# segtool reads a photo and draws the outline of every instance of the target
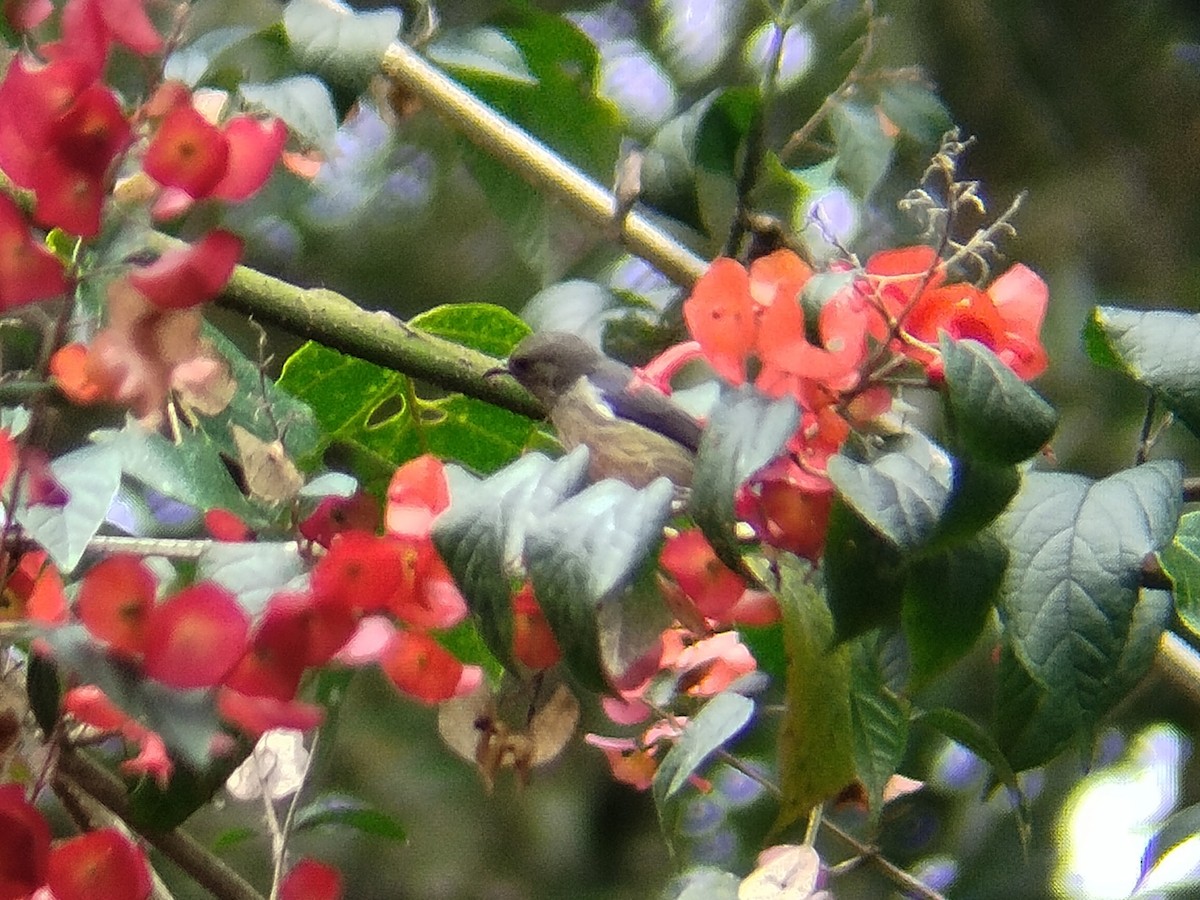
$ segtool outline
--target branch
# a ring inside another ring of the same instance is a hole
[[[55,780],[68,790],[77,790],[93,797],[136,831],[148,842],[170,859],[197,882],[221,900],[263,900],[262,896],[238,874],[189,835],[178,829],[165,832],[157,832],[137,826],[130,820],[130,806],[124,786],[117,777],[75,750],[64,748],[61,753]]]
[[[516,173],[537,190],[555,197],[596,228],[605,231],[613,228],[614,196],[530,135],[501,116],[426,61],[417,52],[404,44],[392,43],[382,61],[382,72],[418,97],[424,105],[437,113],[447,124]],[[634,210],[620,224],[620,244],[683,287],[689,287],[704,273],[706,262]]]
[[[240,265],[216,302],[223,306],[277,326],[300,337],[312,339],[328,347],[423,380],[447,390],[461,393],[531,418],[543,419],[545,412],[538,402],[512,379],[484,377],[501,362],[485,354],[411,327],[387,311],[366,311],[341,294],[322,288],[303,288]],[[162,252],[181,245],[177,240],[158,233],[149,238],[150,247]]]

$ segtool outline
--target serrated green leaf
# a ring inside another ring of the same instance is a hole
[[[67,574],[74,570],[87,548],[89,542],[99,529],[120,486],[121,470],[121,456],[113,446],[101,444],[82,447],[52,461],[50,467],[53,477],[69,496],[64,505],[20,505],[15,517],[31,538],[44,548],[62,573]]]
[[[947,416],[953,433],[966,453],[983,461],[999,465],[1015,464],[1032,456],[1048,442],[1057,424],[1057,415],[1052,407],[1000,360],[990,349],[973,340],[955,341],[943,332],[938,340],[945,368]]]
[[[865,522],[903,554],[915,553],[933,536],[948,505],[952,485],[953,469],[951,458],[945,451],[917,432],[909,432],[889,442],[884,453],[869,462],[859,462],[842,453],[831,458],[828,463],[828,474],[842,499]]]
[[[809,583],[803,565],[786,554],[780,560],[780,603],[785,646],[787,651],[786,712],[779,739],[779,759],[781,806],[773,829],[776,833],[808,815],[812,808],[838,792],[855,779],[854,732],[850,698],[851,685],[850,650],[845,644],[834,648],[833,619],[823,599]]]
[[[986,626],[1006,569],[1008,558],[1004,545],[990,534],[982,534],[962,545],[912,563],[906,583],[901,614],[901,620],[911,653],[914,685],[921,686],[953,664],[973,647]]]
[[[907,744],[909,717],[908,702],[887,689],[876,651],[877,640],[868,635],[850,643],[850,708],[855,770],[867,793],[872,820],[877,823],[882,807],[884,789],[902,761]]]
[[[465,597],[489,651],[508,668],[513,668],[511,597],[521,561],[528,529],[563,499],[579,490],[586,480],[588,454],[585,448],[580,448],[555,462],[541,454],[527,454],[486,480],[480,480],[453,465],[447,468],[451,502],[434,522],[433,541]]]
[[[311,75],[298,75],[266,83],[242,83],[237,90],[247,103],[278,117],[288,126],[289,131],[323,152],[332,152],[337,130],[337,118],[330,92],[323,82]]]
[[[837,152],[836,170],[839,178],[861,199],[868,199],[891,165],[895,140],[885,131],[875,108],[856,101],[841,101],[832,105],[829,119]]]
[[[710,699],[697,714],[689,719],[683,731],[660,763],[654,777],[653,786],[655,801],[661,810],[683,787],[691,776],[697,772],[715,751],[722,748],[748,724],[754,713],[754,703],[748,698],[729,690]]]
[[[1149,662],[1143,643],[1157,639],[1150,624],[1145,635],[1135,625],[1135,618],[1160,601],[1148,593],[1138,602],[1143,559],[1163,546],[1175,532],[1181,508],[1181,469],[1176,462],[1154,461],[1094,483],[1079,476],[1051,473],[1029,473],[1020,492],[995,526],[1009,549],[1009,565],[1001,590],[1000,607],[1008,639],[1023,668],[1048,695],[1047,703],[1074,734],[1088,735],[1114,700],[1114,682],[1140,678]]]
[[[1173,541],[1160,552],[1159,557],[1162,566],[1172,580],[1176,611],[1183,623],[1196,635],[1200,635],[1200,512],[1191,512],[1182,516]]]
[[[1028,804],[1013,768],[995,740],[975,721],[955,710],[940,708],[920,713],[914,720],[913,725],[930,727],[976,755],[991,767],[996,779],[1006,787],[1015,802],[1018,814],[1018,824],[1024,844],[1028,842],[1031,828]]]
[[[835,628],[836,640],[843,641],[882,625],[893,623],[900,615],[906,573],[903,559],[896,549],[867,524],[841,500],[835,500],[829,516],[823,565],[828,602]]]
[[[740,568],[741,549],[735,533],[737,518],[734,511],[734,502],[737,492],[746,480],[780,453],[799,424],[799,411],[790,397],[772,401],[749,386],[726,392],[711,413],[700,443],[693,480],[690,511],[720,559],[735,570]]]
[[[389,816],[361,800],[345,794],[328,793],[299,808],[294,819],[295,830],[301,831],[323,826],[340,826],[350,828],[362,833],[402,843],[407,841],[406,831],[402,825]]]
[[[616,603],[654,556],[662,540],[662,528],[670,517],[674,486],[662,477],[640,491],[616,480],[601,480],[553,508],[548,514],[528,524],[524,546],[525,564],[540,606],[562,650],[563,660],[579,680],[594,691],[607,690],[609,673],[601,656],[600,607]]]
[[[1122,372],[1154,392],[1194,434],[1200,435],[1200,358],[1195,351],[1200,342],[1200,315],[1171,311],[1138,311],[1096,306],[1085,327],[1084,338],[1088,354],[1098,365]]]

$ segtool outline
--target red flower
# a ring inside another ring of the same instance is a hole
[[[150,894],[151,882],[148,864],[144,854],[115,829],[106,828],[75,837],[60,844],[50,853],[48,885],[56,900],[94,900],[99,897],[108,900],[145,900]]]
[[[52,625],[66,623],[68,615],[64,586],[61,575],[53,564],[49,562],[48,555],[45,551],[37,550],[23,554],[16,568],[10,576],[4,590],[4,604],[14,609],[17,617],[44,624]]]
[[[44,884],[49,870],[50,830],[42,816],[26,799],[24,790],[19,784],[0,784],[0,839],[0,898],[18,900],[28,896]]]
[[[243,655],[247,646],[249,619],[232,595],[215,584],[203,582],[182,590],[155,608],[146,623],[144,672],[150,677],[175,688],[188,689],[213,686],[219,683]]]
[[[0,89],[0,165],[15,183],[35,192],[35,219],[44,226],[57,227],[87,238],[99,233],[101,208],[107,193],[107,177],[115,159],[133,141],[133,134],[112,91],[93,80],[87,65],[66,57],[38,67],[19,55],[10,65]]]
[[[0,310],[7,310],[28,303],[61,295],[67,290],[68,285],[62,264],[49,249],[34,239],[20,210],[8,196],[0,194]]]
[[[307,858],[298,861],[289,871],[280,885],[279,900],[340,900],[342,893],[341,875],[336,870],[323,863]]]
[[[243,251],[243,241],[228,231],[219,229],[210,232],[196,244],[167,251],[155,262],[134,271],[128,277],[129,284],[160,310],[181,310],[212,300],[227,284]]]
[[[321,707],[297,701],[283,701],[268,697],[252,697],[226,687],[218,689],[217,702],[218,711],[223,718],[255,741],[264,733],[276,728],[289,728],[305,732],[323,722],[324,711]]]
[[[401,691],[425,703],[434,704],[470,692],[477,684],[481,673],[477,667],[466,667],[439,643],[427,634],[408,630],[398,630],[381,656],[380,664],[385,674]]]
[[[330,496],[324,497],[310,515],[299,523],[298,530],[307,539],[328,549],[335,535],[347,531],[357,531],[372,534],[377,530],[381,515],[380,506],[373,496],[360,491],[350,497]]]
[[[714,620],[723,620],[745,592],[745,585],[741,577],[725,566],[717,557],[708,541],[699,529],[692,529],[669,537],[666,541],[660,557],[660,564],[674,579],[700,616]]]
[[[532,585],[528,581],[513,598],[513,654],[516,659],[535,671],[549,668],[559,661],[561,652],[553,633],[534,595]]]
[[[161,737],[141,724],[114,705],[98,686],[84,685],[69,690],[63,699],[63,710],[79,722],[105,732],[117,733],[126,739],[139,745],[139,752],[136,757],[124,761],[121,765],[122,770],[133,775],[148,775],[154,778],[161,787],[166,788],[173,770],[173,765]]]
[[[62,39],[55,44],[43,47],[43,52],[55,59],[69,57],[85,63],[92,78],[97,78],[102,74],[112,43],[118,43],[143,56],[160,52],[163,48],[163,40],[145,13],[143,0],[68,0],[63,10],[62,21]]]
[[[89,570],[83,579],[76,605],[76,613],[83,624],[94,637],[108,644],[113,651],[123,656],[139,659],[145,650],[147,622],[154,608],[157,585],[154,575],[137,556],[118,555],[105,559]]]

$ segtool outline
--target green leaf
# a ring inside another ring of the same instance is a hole
[[[220,450],[201,433],[186,431],[178,444],[131,421],[120,431],[105,430],[95,433],[92,437],[104,446],[112,446],[119,455],[123,471],[146,486],[166,496],[204,510],[222,509],[232,512],[254,527],[265,523],[264,516],[238,489],[220,455]]]
[[[735,531],[737,520],[734,510],[734,500],[742,484],[781,452],[799,423],[799,410],[790,398],[771,400],[748,386],[726,392],[710,414],[709,421],[702,435],[693,479],[690,512],[719,557],[732,569],[740,569],[741,549]]]
[[[901,620],[911,653],[914,685],[920,687],[954,663],[972,648],[985,628],[1006,570],[1008,555],[1003,544],[990,534],[981,534],[963,545],[917,561],[911,566],[904,593]]]
[[[954,434],[968,454],[981,460],[1000,465],[1019,463],[1038,452],[1050,439],[1057,424],[1057,415],[1052,407],[1000,360],[990,349],[973,340],[955,341],[943,332],[938,340],[945,366],[947,416]]]
[[[350,828],[362,833],[402,843],[408,840],[403,826],[390,817],[361,800],[345,794],[329,793],[317,798],[297,811],[294,821],[295,829],[301,831],[324,826],[338,826]]]
[[[922,712],[915,718],[913,724],[931,728],[973,753],[991,767],[995,777],[1009,792],[1015,802],[1018,815],[1018,823],[1023,843],[1028,843],[1031,828],[1030,813],[1026,799],[1012,767],[997,743],[979,724],[961,713],[950,709],[940,708]]]
[[[190,765],[176,765],[170,781],[164,790],[153,779],[141,778],[130,790],[131,822],[154,832],[164,832],[176,828],[195,812],[208,804],[250,752],[252,748],[248,742],[242,742],[231,751],[202,766]]]
[[[863,103],[842,100],[832,105],[829,119],[837,152],[836,172],[838,176],[859,198],[868,199],[890,167],[894,148],[894,138],[885,131],[874,107]]]
[[[430,60],[449,69],[474,73],[480,76],[490,76],[535,86],[537,80],[526,64],[520,50],[510,39],[497,29],[487,26],[467,29],[454,29],[441,34],[426,49]]]
[[[663,900],[738,900],[738,891],[741,880],[737,875],[708,866],[702,866],[687,870],[672,880],[662,894]]]
[[[400,10],[389,8],[359,12],[344,8],[336,8],[319,0],[291,0],[283,10],[283,19],[288,39],[301,67],[334,83],[347,92],[361,92],[371,77],[376,74],[388,46],[397,39],[402,20]]]
[[[232,543],[216,542],[205,549],[197,563],[196,581],[209,581],[231,592],[236,598],[240,606],[252,617],[256,617],[264,611],[271,596],[285,588],[300,589],[306,586],[308,566],[294,543]]]
[[[218,852],[238,845],[248,840],[258,837],[260,833],[256,829],[249,827],[238,827],[224,830],[212,841],[212,849]]]
[[[909,704],[887,688],[876,650],[877,640],[867,635],[850,644],[850,707],[855,769],[866,790],[872,819],[876,823],[882,808],[884,788],[900,766],[906,748],[909,722]]]
[[[854,725],[850,699],[851,685],[850,649],[845,645],[834,647],[833,621],[826,603],[810,584],[803,564],[786,554],[779,559],[781,583],[779,593],[785,646],[787,651],[786,712],[779,739],[779,765],[782,797],[781,807],[773,830],[777,832],[808,815],[812,808],[844,788],[855,779]]]
[[[682,733],[662,760],[654,776],[653,790],[656,803],[661,810],[686,784],[689,777],[698,772],[713,753],[722,748],[748,724],[754,713],[754,702],[736,692],[726,691],[710,699],[697,714],[689,719]]]
[[[1184,624],[1196,635],[1200,635],[1200,512],[1190,512],[1181,517],[1174,539],[1159,554],[1161,565],[1173,582],[1176,611]]]
[[[953,471],[951,458],[945,451],[917,432],[908,432],[889,442],[884,452],[869,462],[857,462],[843,452],[829,459],[828,474],[840,496],[860,517],[902,554],[910,554],[918,550],[933,536],[948,505],[952,485]]]
[[[57,667],[53,661],[39,653],[30,653],[27,659],[26,690],[30,708],[37,723],[44,735],[52,735],[59,719],[62,690]]]
[[[324,83],[311,75],[298,75],[267,83],[242,83],[237,90],[246,102],[280,118],[287,125],[289,130],[309,144],[326,153],[332,152],[337,131],[337,118],[330,92]]]
[[[866,632],[875,627],[893,623],[900,614],[905,582],[905,564],[898,551],[866,523],[841,500],[835,500],[830,513],[826,538],[826,549],[823,565],[827,597],[837,640],[842,641]]]
[[[586,480],[588,458],[586,448],[580,448],[555,462],[541,454],[527,454],[486,480],[478,479],[455,466],[447,467],[451,503],[434,521],[433,539],[475,617],[485,643],[492,654],[511,670],[512,624],[511,594],[522,573],[515,568],[520,564],[527,530],[563,499],[579,490]]]
[[[199,86],[209,75],[214,62],[221,54],[255,34],[254,29],[246,26],[229,26],[214,29],[203,34],[188,44],[173,51],[164,63],[164,79],[180,81],[192,88]]]
[[[1090,357],[1098,365],[1119,371],[1153,391],[1195,435],[1200,435],[1200,359],[1195,350],[1200,343],[1200,315],[1169,311],[1138,311],[1096,306],[1084,330],[1085,346]]]
[[[932,145],[939,141],[943,134],[953,125],[953,121],[945,105],[935,91],[918,81],[906,79],[896,79],[884,83],[880,93],[880,106],[885,115],[899,128],[923,143]]]
[[[69,497],[64,505],[20,505],[15,517],[33,540],[43,547],[63,574],[72,572],[85,552],[89,542],[105,520],[109,508],[120,486],[121,470],[121,456],[114,447],[100,444],[82,447],[52,461],[50,465],[51,473]]]
[[[1000,514],[1019,490],[1022,477],[1014,466],[997,466],[967,457],[955,457],[953,467],[951,491],[934,536],[929,542],[927,550],[945,549],[972,538]]]
[[[1093,483],[1080,476],[1038,472],[1027,474],[1021,491],[996,525],[1009,548],[1010,562],[1002,587],[1000,605],[1008,637],[1025,670],[1051,695],[1051,705],[1060,710],[1075,733],[1088,733],[1111,704],[1113,672],[1132,648],[1132,628],[1144,557],[1162,547],[1175,532],[1181,508],[1181,467],[1175,462],[1155,461]]]
[[[538,602],[561,648],[565,663],[582,683],[596,691],[607,690],[608,674],[601,656],[601,637],[598,616],[602,607],[615,603],[655,556],[662,539],[662,529],[670,517],[674,487],[666,478],[659,478],[641,491],[613,479],[601,480],[556,506],[549,513],[528,524],[525,539],[525,562]],[[611,633],[614,626],[605,617]]]

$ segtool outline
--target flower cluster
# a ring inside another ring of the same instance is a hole
[[[967,283],[950,283],[934,248],[919,246],[878,252],[860,269],[841,263],[819,276],[790,250],[780,250],[753,261],[747,269],[733,259],[715,259],[683,305],[686,323],[702,355],[722,379],[739,386],[754,372],[754,385],[771,397],[793,396],[801,411],[801,423],[788,445],[788,453],[757,474],[738,497],[737,512],[766,542],[815,561],[821,555],[833,491],[825,473],[827,460],[837,452],[853,428],[888,410],[892,398],[885,377],[901,358],[920,364],[933,384],[943,376],[937,338],[942,331],[957,339],[972,339],[986,345],[1022,379],[1033,379],[1046,368],[1046,354],[1038,338],[1049,294],[1043,281],[1024,265],[1015,265],[984,290]]]

